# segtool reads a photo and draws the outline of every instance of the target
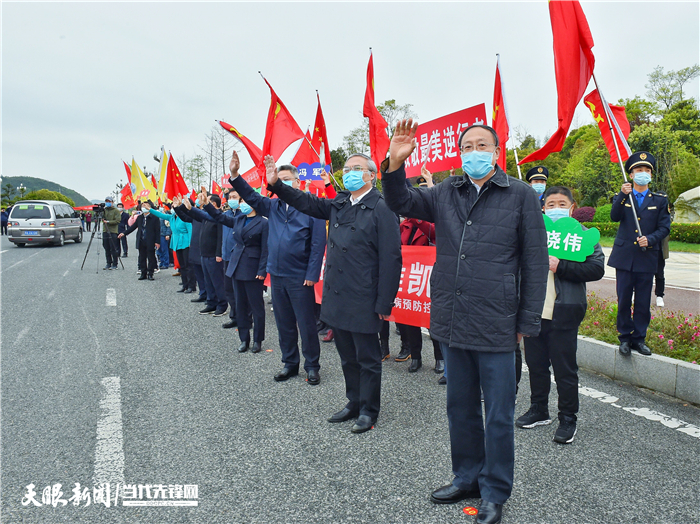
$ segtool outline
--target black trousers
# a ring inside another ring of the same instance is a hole
[[[578,387],[578,370],[576,357],[577,345],[577,329],[570,329],[562,330],[552,329],[552,321],[542,319],[540,334],[536,337],[524,337],[525,353],[525,359],[529,370],[531,393],[531,403],[547,407],[551,382],[550,363],[554,373],[558,395],[559,420],[576,420],[576,414],[579,410]]]
[[[229,317],[232,321],[236,319],[236,313],[235,294],[233,284],[233,278],[226,276],[226,274],[229,262],[225,260],[223,261],[224,281],[224,292],[226,300],[229,305]]]
[[[120,258],[122,251],[126,256],[128,253],[128,246],[127,237],[125,236],[120,239],[117,240],[117,253]]]
[[[252,314],[254,328],[253,339],[254,342],[263,342],[265,335],[265,312],[263,294],[264,280],[259,280],[247,281],[234,279],[234,289],[236,301],[236,317],[239,335],[241,342],[250,341],[250,333],[251,325],[250,318]]]
[[[7,222],[3,222],[1,223],[0,234],[8,236],[8,224]]]
[[[104,230],[102,237],[104,252],[105,250],[106,264],[108,266],[117,266],[119,255],[118,246],[119,238],[118,240],[117,235]]]
[[[192,271],[197,285],[199,289],[199,296],[207,298],[206,287],[204,279],[204,274],[203,269],[201,263],[201,256],[196,260],[191,260],[189,261],[192,266]]]
[[[139,266],[141,267],[142,277],[145,271],[148,276],[153,276],[155,269],[157,265],[156,254],[155,246],[147,247],[141,247],[140,245],[139,250]],[[143,241],[139,244],[146,244]]]
[[[194,274],[194,269],[189,259],[189,247],[176,250],[176,253],[179,265],[179,270],[181,278],[181,283],[184,288],[196,291],[196,282]]]
[[[334,328],[334,338],[339,355],[344,376],[348,403],[346,407],[351,410],[358,410],[360,415],[367,415],[373,420],[377,419],[380,408],[382,358],[379,340],[376,333],[357,333]]]
[[[412,359],[422,360],[422,332],[420,327],[401,324],[397,323],[401,337],[402,343],[406,344],[410,350]],[[435,360],[443,360],[443,357],[439,342],[431,339],[433,344],[433,352]]]
[[[650,309],[651,294],[654,274],[650,272],[633,272],[616,269],[616,284],[618,300],[617,327],[620,342],[640,343],[644,341],[651,316]],[[635,296],[634,307],[634,318],[631,313],[632,297],[633,292]]]
[[[91,231],[91,222],[89,221],[86,222],[87,231]]]
[[[379,339],[382,340],[387,340],[388,342],[390,331],[390,322],[385,320],[383,321],[382,321],[379,333]]]
[[[665,276],[664,272],[665,268],[665,259],[663,255],[663,250],[659,249],[659,255],[657,272],[655,276],[655,295],[658,297],[663,297],[665,290]]]

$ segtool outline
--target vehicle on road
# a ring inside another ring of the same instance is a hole
[[[82,242],[83,234],[79,214],[69,205],[61,201],[49,200],[27,200],[16,202],[13,206],[8,219],[8,240],[18,247],[23,247],[27,244],[33,244],[48,243],[61,246],[68,240],[73,240],[77,243]]]

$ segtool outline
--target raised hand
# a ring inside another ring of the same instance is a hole
[[[229,169],[231,174],[231,177],[235,178],[239,175],[240,161],[236,151],[234,150],[233,149],[232,157],[229,165]]]
[[[192,209],[192,205],[188,197],[183,199],[183,203],[188,211]]]
[[[174,196],[172,200],[173,206],[174,207],[179,207],[182,203],[182,198],[181,194],[177,194],[179,195]]]
[[[276,165],[274,159],[271,155],[267,155],[264,159],[264,163],[266,170],[267,181],[269,185],[273,185],[277,182],[278,178],[278,173]]]
[[[198,198],[199,202],[202,207],[208,203],[209,203],[209,196],[207,195],[207,191],[206,186],[201,185],[201,190],[198,196]]]
[[[399,168],[403,163],[412,153],[416,146],[415,134],[417,130],[418,124],[413,122],[413,119],[404,120],[398,122],[393,136],[391,140],[389,151],[389,171],[392,172]]]
[[[431,187],[434,185],[432,173],[428,170],[426,166],[427,162],[427,159],[426,161],[421,168],[421,173],[424,178],[425,178],[427,185],[427,187]]]

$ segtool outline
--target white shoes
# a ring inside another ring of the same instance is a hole
[[[657,296],[656,299],[656,306],[659,307],[664,307],[665,304],[664,303],[663,297],[659,296]]]

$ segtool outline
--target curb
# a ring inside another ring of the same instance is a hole
[[[696,404],[700,404],[700,365],[690,363],[659,355],[644,356],[633,351],[630,357],[623,357],[619,352],[617,346],[579,335],[578,339],[577,360],[579,366],[592,371],[598,372],[615,379],[656,391]]]

